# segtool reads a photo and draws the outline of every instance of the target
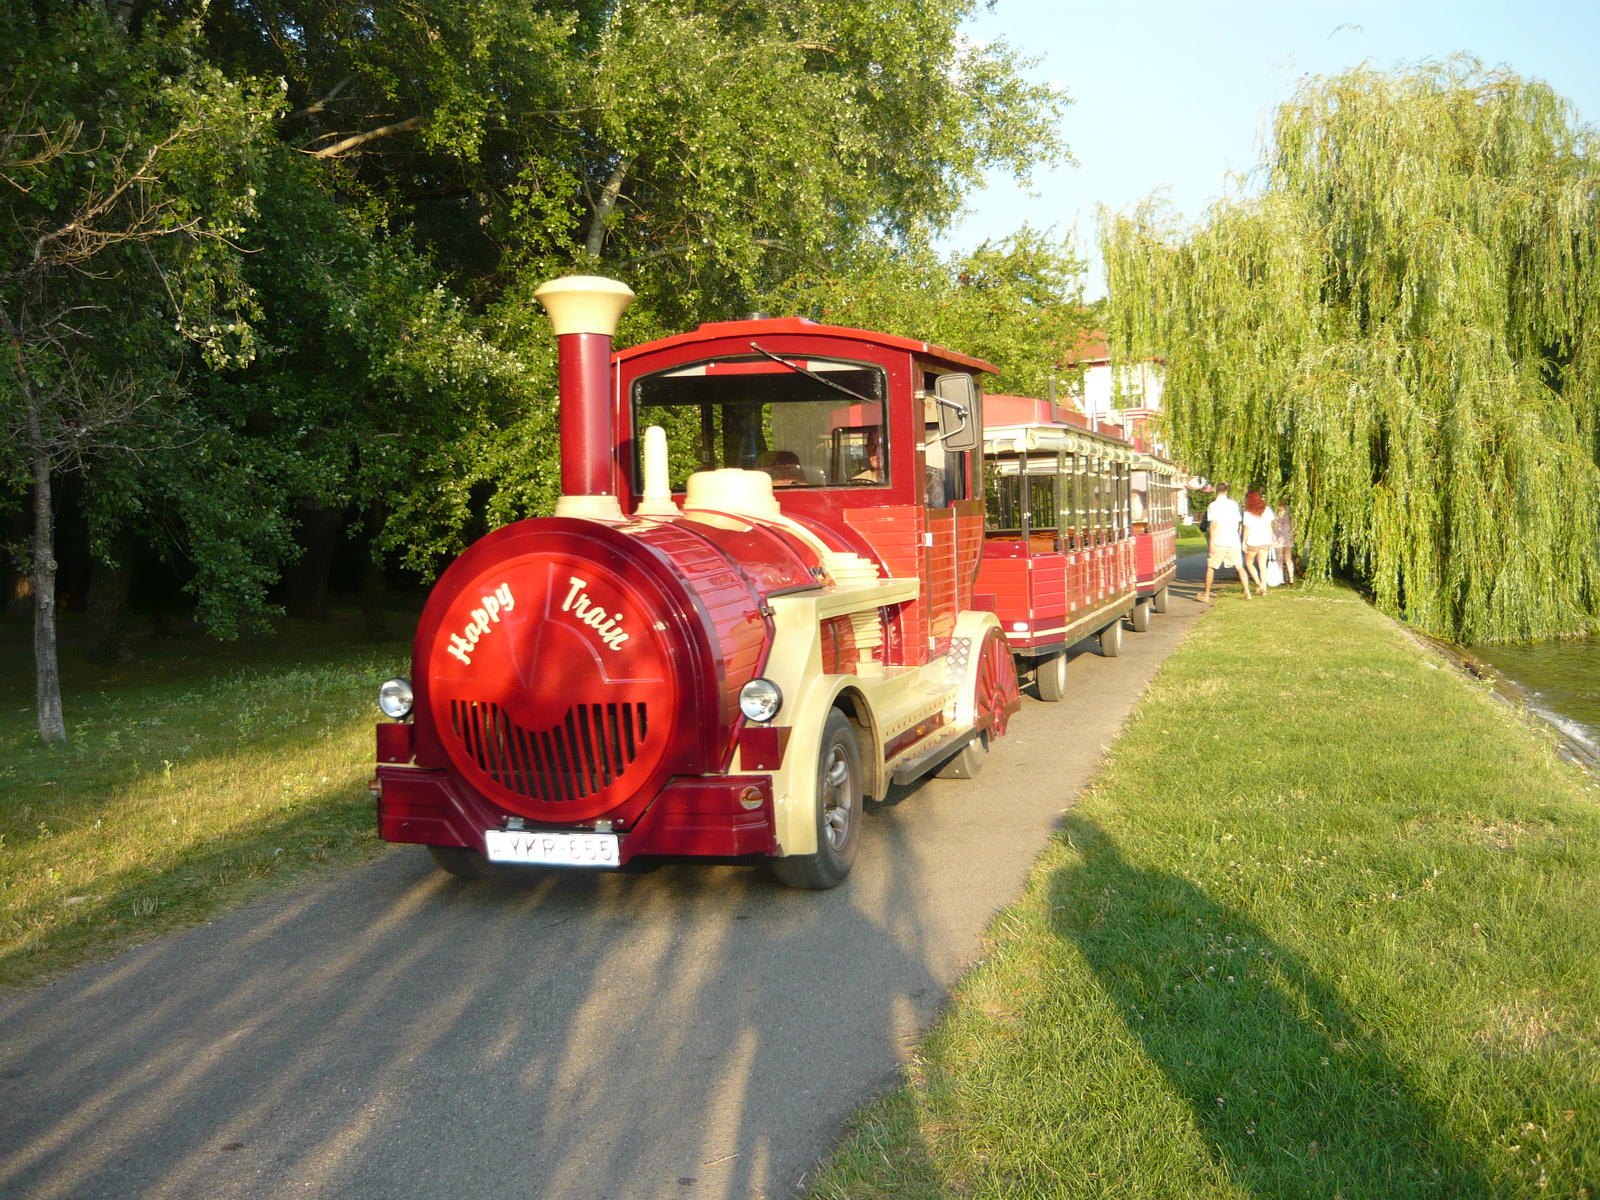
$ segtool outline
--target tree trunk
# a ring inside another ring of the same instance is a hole
[[[300,540],[305,552],[288,573],[285,601],[288,616],[306,620],[325,620],[327,609],[327,584],[345,513],[343,508],[325,506],[318,502],[308,502],[299,507]]]
[[[136,661],[127,641],[128,601],[131,585],[131,572],[129,566],[132,548],[126,537],[119,537],[113,541],[110,552],[115,561],[114,565],[96,559],[93,564],[86,604],[96,636],[95,657],[107,662],[128,664]]]
[[[590,257],[598,257],[603,249],[606,232],[606,222],[619,197],[621,189],[631,167],[632,157],[624,157],[613,170],[594,209],[586,239],[586,249]]]
[[[45,743],[66,741],[61,695],[56,618],[56,586],[57,564],[54,554],[54,528],[49,455],[44,444],[37,406],[29,408],[28,432],[34,479],[33,583],[34,587],[34,642],[36,669],[36,701],[39,735]]]
[[[387,640],[388,632],[383,611],[383,601],[386,595],[384,572],[378,560],[377,540],[385,522],[381,506],[373,505],[367,509],[365,517],[366,546],[362,560],[360,587],[360,601],[367,638],[373,641]]]

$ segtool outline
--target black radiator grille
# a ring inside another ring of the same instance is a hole
[[[543,802],[562,802],[585,798],[618,781],[639,755],[648,729],[645,703],[576,704],[568,709],[562,722],[546,730],[528,730],[515,723],[497,703],[451,700],[452,729],[470,757],[495,781],[512,792]]]

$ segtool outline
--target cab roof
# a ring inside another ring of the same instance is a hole
[[[801,317],[787,317],[703,323],[694,331],[634,346],[612,353],[612,363],[619,363],[666,349],[739,336],[785,334],[846,339],[927,356],[976,372],[999,375],[998,368],[985,361],[930,343],[883,333],[822,324]]]

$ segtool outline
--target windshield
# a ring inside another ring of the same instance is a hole
[[[668,438],[670,486],[674,492],[684,492],[690,472],[727,467],[762,470],[771,476],[774,488],[877,487],[888,483],[888,433],[884,415],[885,377],[881,368],[851,362],[782,356],[809,375],[766,357],[753,356],[706,361],[643,377],[633,384],[635,447],[641,446],[643,429],[660,424]],[[636,448],[635,476],[641,474]]]

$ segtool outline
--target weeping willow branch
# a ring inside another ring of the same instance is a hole
[[[1365,68],[1307,82],[1277,113],[1259,195],[1220,201],[1192,230],[1177,227],[1158,204],[1102,219],[1114,356],[1165,355],[1169,432],[1176,450],[1200,473],[1266,489],[1291,505],[1311,575],[1343,566],[1367,581],[1381,607],[1437,634],[1474,642],[1574,634],[1595,627],[1600,609],[1600,153],[1569,105],[1546,86],[1460,59],[1391,73]]]

